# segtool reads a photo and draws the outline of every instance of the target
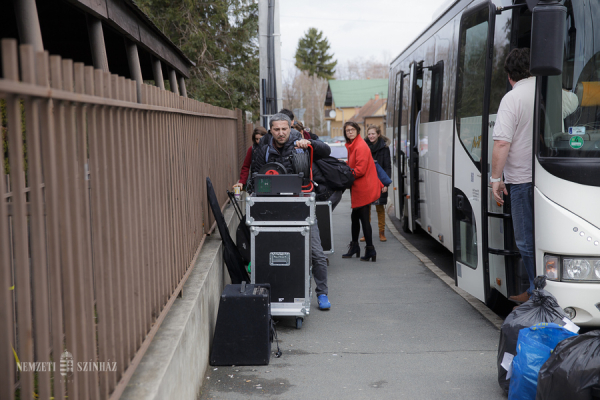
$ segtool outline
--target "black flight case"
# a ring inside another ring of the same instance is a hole
[[[271,312],[273,316],[289,316],[296,317],[296,327],[300,328],[304,318],[310,313],[311,289],[311,271],[310,267],[311,257],[310,226],[315,223],[315,209],[316,203],[314,193],[303,193],[297,196],[259,197],[251,196],[246,199],[246,223],[250,226],[251,240],[251,283],[269,283],[271,287]]]

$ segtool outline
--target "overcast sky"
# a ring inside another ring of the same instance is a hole
[[[381,61],[389,61],[394,58],[423,31],[430,22],[433,14],[440,5],[445,4],[449,0],[280,0],[281,53],[283,74],[287,76],[294,67],[294,56],[299,40],[311,26],[323,31],[330,44],[332,52],[339,65],[359,57]]]

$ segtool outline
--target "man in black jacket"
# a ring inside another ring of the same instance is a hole
[[[313,139],[309,140],[303,138],[299,132],[291,129],[291,120],[287,115],[277,113],[271,119],[269,132],[260,141],[257,148],[253,151],[251,174],[258,172],[263,165],[270,162],[277,162],[282,164],[290,174],[294,171],[289,157],[295,152],[303,152],[310,144],[313,149],[313,156],[315,159],[328,156],[331,151],[330,147],[322,141]]]
[[[318,140],[305,140],[297,131],[291,132],[291,120],[287,115],[278,113],[272,116],[269,124],[271,129],[261,140],[253,153],[251,175],[259,171],[262,166],[271,162],[277,162],[283,165],[289,173],[293,172],[290,156],[295,152],[304,152],[311,144],[314,157],[325,157],[329,155],[331,150],[327,144]],[[320,310],[328,310],[331,306],[328,298],[327,275],[327,261],[322,248],[318,226],[316,221],[311,227],[312,271],[316,286],[316,293]]]
[[[313,181],[315,184],[315,192],[317,197],[317,201],[326,201],[328,200],[332,202],[332,212],[337,205],[341,200],[344,191],[335,191],[330,189],[326,180],[323,176],[317,164],[313,162],[312,169],[313,177]],[[296,132],[300,134],[302,138],[309,140],[318,140],[319,138],[316,134],[309,132],[303,128],[299,130],[293,127],[304,126],[293,118],[295,118],[293,112],[287,109],[283,108],[278,112],[287,116],[290,118],[292,126],[291,132],[292,136]],[[314,157],[314,162],[323,156],[315,152]]]

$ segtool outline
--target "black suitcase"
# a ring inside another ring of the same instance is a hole
[[[244,283],[226,286],[221,295],[210,358],[210,365],[215,366],[240,365],[269,365],[271,350],[271,322],[270,299],[270,284],[248,284]]]

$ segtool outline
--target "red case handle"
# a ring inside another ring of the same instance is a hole
[[[309,144],[308,146],[310,149],[310,165],[309,169],[310,173],[310,178],[309,185],[303,186],[301,187],[303,188],[302,192],[303,192],[307,193],[312,191],[314,188],[312,180],[313,176],[312,174],[313,154],[313,149],[312,145]],[[304,188],[309,188],[305,190],[304,191]]]

